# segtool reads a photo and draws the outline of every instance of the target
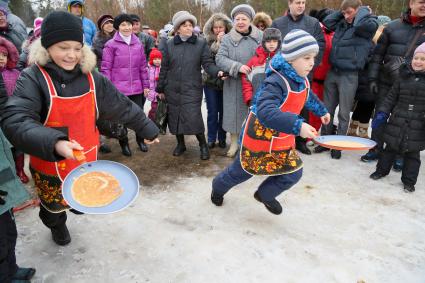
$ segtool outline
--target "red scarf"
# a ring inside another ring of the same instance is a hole
[[[425,18],[423,17],[419,17],[411,15],[409,15],[409,19],[412,24],[415,25],[420,22],[422,22]]]

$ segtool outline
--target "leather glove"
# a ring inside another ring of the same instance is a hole
[[[383,112],[378,112],[375,116],[372,121],[371,128],[374,129],[378,128],[379,127],[385,123],[386,123],[387,120],[389,116],[387,113]]]
[[[376,96],[378,94],[379,88],[378,90],[378,85],[376,81],[371,81],[369,84],[369,90],[371,94]]]
[[[6,202],[3,198],[4,197],[6,197],[8,193],[4,191],[0,190],[0,205],[4,205]]]

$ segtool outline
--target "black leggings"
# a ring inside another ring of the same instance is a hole
[[[374,110],[375,106],[375,102],[361,101],[357,101],[357,103],[355,107],[355,109],[352,116],[352,120],[355,120],[365,124],[369,122],[372,117],[372,114]]]

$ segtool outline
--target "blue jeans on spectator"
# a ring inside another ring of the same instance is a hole
[[[286,190],[290,189],[294,185],[301,179],[303,170],[301,167],[301,169],[293,173],[281,175],[270,176],[262,182],[258,189],[259,196],[263,202],[272,201],[279,195]],[[240,161],[239,152],[233,163],[213,179],[212,186],[214,192],[223,195],[229,191],[230,189],[239,184],[244,182],[254,176],[243,170]]]
[[[207,109],[207,118],[208,138],[208,142],[216,142],[218,137],[218,141],[226,141],[226,132],[222,129],[223,117],[223,92],[214,88],[205,86],[204,89],[206,99]]]

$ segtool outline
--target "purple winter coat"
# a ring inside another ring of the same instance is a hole
[[[20,73],[18,70],[14,69],[2,69],[4,70],[0,71],[0,75],[2,75],[4,81],[7,94],[10,96],[12,95],[16,85],[17,80],[20,74]]]
[[[133,33],[132,35],[130,45],[125,42],[118,32],[116,32],[113,38],[106,43],[103,52],[101,67],[101,73],[105,75],[115,86],[118,90],[127,96],[143,94],[143,90],[149,88],[149,78],[147,69],[146,58],[144,53],[144,49],[138,38]]]

